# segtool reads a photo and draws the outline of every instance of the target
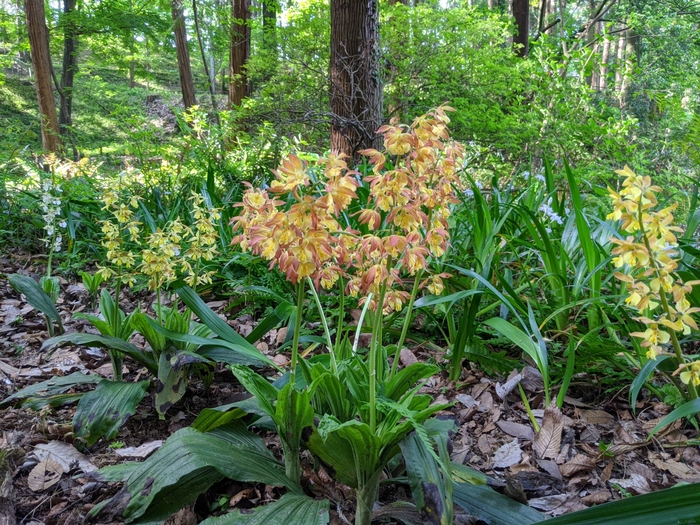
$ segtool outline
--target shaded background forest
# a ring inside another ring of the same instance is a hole
[[[369,129],[396,116],[404,122],[447,100],[456,109],[451,126],[455,137],[469,145],[471,175],[485,179],[538,171],[543,156],[566,157],[590,181],[625,163],[662,175],[677,185],[695,176],[698,161],[697,138],[700,131],[697,84],[700,50],[697,34],[700,8],[695,1],[503,1],[380,2],[376,11],[342,22],[344,32],[362,31],[371,39],[374,19],[379,37],[365,45],[364,62],[347,51],[343,35],[331,34],[330,12],[334,2],[320,1],[251,3],[247,0],[208,0],[161,2],[127,0],[66,0],[46,3],[45,15],[52,61],[51,80],[63,146],[73,157],[96,157],[118,165],[126,160],[141,166],[168,156],[183,157],[213,147],[205,165],[213,162],[223,181],[266,177],[282,153],[297,148],[321,153],[331,147],[329,129],[339,127],[351,144],[333,146],[349,153],[371,142]],[[36,98],[31,85],[38,76],[31,62],[24,3],[4,0],[0,14],[0,62],[3,68],[0,102],[3,130],[0,164],[5,174],[30,152],[40,150],[41,138]],[[175,132],[189,119],[198,139],[183,149],[188,134]],[[332,80],[331,58],[349,78]],[[178,69],[177,44],[180,37],[180,50],[189,56]],[[372,97],[375,108],[362,107]],[[517,36],[527,26],[527,39]],[[187,65],[194,85],[189,88]],[[182,112],[196,103],[198,109]]]

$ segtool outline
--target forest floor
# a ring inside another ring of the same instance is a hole
[[[432,377],[423,389],[440,402],[454,403],[443,415],[453,419],[459,429],[452,438],[452,460],[486,474],[494,488],[543,512],[556,516],[600,503],[670,487],[681,481],[700,482],[700,452],[687,441],[698,436],[692,427],[678,424],[648,440],[649,432],[670,408],[655,399],[641,399],[633,412],[626,400],[626,388],[613,397],[603,398],[587,376],[579,375],[561,409],[543,407],[541,375],[531,366],[515,372],[509,377],[490,377],[477,368],[466,367],[459,382],[450,382],[445,374]],[[164,420],[160,420],[147,397],[111,443],[103,439],[82,453],[74,447],[71,422],[75,405],[34,410],[9,406],[0,408],[0,450],[14,449],[11,475],[15,515],[18,525],[67,525],[83,522],[89,509],[117,492],[119,484],[96,482],[80,475],[100,467],[145,458],[175,431],[190,424],[201,409],[233,402],[247,395],[225,367],[217,368],[213,384],[206,392],[202,383],[193,379],[184,398],[169,410]],[[2,399],[24,387],[60,375],[81,372],[111,377],[109,357],[101,349],[67,346],[48,355],[39,349],[48,336],[42,316],[11,288],[6,280],[0,280],[0,395]],[[229,507],[249,508],[280,496],[268,487],[224,481],[165,523],[183,525],[195,524],[224,501]],[[334,485],[322,468],[315,471],[307,465],[304,482],[312,495],[331,499],[332,523],[347,523],[354,515],[350,488]],[[89,311],[86,291],[80,283],[63,282],[58,307],[67,331],[87,331],[87,322],[72,319],[72,313]],[[27,258],[7,256],[0,258],[0,273],[19,273],[35,277],[41,271],[37,261]],[[36,484],[36,465],[48,457],[64,465],[59,479]],[[257,347],[282,365],[287,357],[276,352],[280,334],[273,329]],[[521,384],[531,402],[542,429],[536,436],[516,386],[519,372]],[[401,354],[403,365],[437,356],[418,346]],[[407,487],[380,493],[380,503],[411,498]],[[245,336],[256,321],[248,316],[227,321]],[[225,302],[209,297],[209,307],[224,312]],[[132,379],[141,371],[127,362],[125,378]],[[271,436],[265,440],[277,454],[280,444]],[[460,515],[460,523],[477,523],[465,515]],[[127,295],[125,301],[137,301]]]

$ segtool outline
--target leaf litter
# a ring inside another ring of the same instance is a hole
[[[468,366],[456,386],[440,375],[423,388],[428,393],[455,403],[444,415],[454,419],[460,429],[452,438],[452,460],[488,476],[490,486],[553,516],[628,496],[663,489],[681,482],[700,482],[700,452],[690,439],[697,439],[696,432],[677,423],[657,436],[655,441],[647,441],[648,432],[671,410],[665,404],[641,398],[635,408],[615,399],[604,404],[584,391],[571,391],[560,411],[555,405],[532,411],[541,428],[535,432],[518,392],[519,383],[534,409],[542,394],[541,375],[528,365],[506,377],[487,377],[481,370]],[[159,421],[150,401],[145,399],[116,437],[118,447],[101,440],[83,454],[73,446],[71,422],[76,408],[71,405],[37,411],[8,406],[0,407],[0,449],[19,446],[26,454],[26,460],[13,473],[17,519],[29,524],[64,525],[81,522],[90,509],[116,493],[119,484],[98,482],[75,474],[148,456],[174,431],[190,424],[201,409],[223,405],[247,396],[230,374],[220,367],[210,390],[194,380],[180,403],[177,421]],[[48,335],[41,315],[18,297],[5,280],[0,283],[0,399],[28,385],[76,372],[93,373],[98,370],[109,373],[108,357],[100,350],[67,348],[48,356],[38,350]],[[316,472],[305,463],[312,492],[338,502],[331,518],[340,523],[338,511],[351,516],[352,491],[336,483],[324,472]],[[262,487],[226,481],[214,488],[230,505],[245,509],[280,496]],[[86,310],[79,285],[67,285],[56,306],[68,331],[86,331],[85,323],[71,319],[73,312]],[[286,340],[286,328],[271,330],[257,347],[281,365],[288,363],[288,353],[276,351]],[[199,507],[188,507],[169,520],[169,524],[195,523],[202,516]],[[251,316],[225,318],[242,336],[252,332],[257,322]],[[402,352],[402,364],[434,357],[420,347]],[[411,499],[400,487],[392,494],[382,494],[387,501]],[[0,258],[0,272],[17,272],[17,263]],[[145,379],[130,364],[124,368],[130,380]],[[273,435],[263,437],[273,451],[280,453],[278,439]],[[208,304],[218,312],[226,312],[227,302],[215,299]],[[124,294],[133,307],[144,298]],[[25,266],[25,273],[40,272],[30,264]],[[218,496],[213,492],[202,497],[212,499]]]

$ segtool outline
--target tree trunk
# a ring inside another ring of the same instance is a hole
[[[619,37],[617,43],[617,49],[615,65],[615,89],[619,94],[621,90],[622,86],[622,82],[624,62],[625,36],[625,32],[620,32]]]
[[[77,53],[78,37],[75,24],[73,17],[76,6],[76,0],[64,0],[64,47],[62,71],[60,85],[61,89],[59,94],[60,98],[59,127],[60,133],[65,136],[70,132],[70,128],[72,124],[72,107],[74,78],[77,67]]]
[[[42,144],[44,149],[48,151],[58,151],[60,147],[59,130],[55,104],[51,82],[51,76],[50,55],[43,0],[25,0],[25,10],[31,53],[32,62],[35,73],[35,81],[39,110],[41,117]]]
[[[220,124],[218,113],[218,109],[215,98],[214,85],[214,81],[207,64],[207,59],[199,25],[199,23],[196,0],[192,0],[193,15],[198,43],[200,48],[202,61],[205,74],[208,80],[208,85],[211,101],[214,119],[218,127]]]
[[[229,71],[229,90],[228,99],[229,107],[233,108],[240,105],[243,99],[249,94],[248,89],[248,81],[245,67],[250,56],[250,28],[249,24],[250,14],[250,0],[231,0],[232,17],[231,36]]]
[[[599,83],[600,91],[605,91],[607,88],[607,78],[609,66],[611,40],[605,36],[602,46],[602,51],[600,69],[600,81]]]
[[[378,146],[376,131],[381,124],[382,114],[382,87],[379,75],[379,55],[378,0],[331,0],[331,53],[330,58],[331,102],[331,150],[335,153],[342,153],[351,157],[360,149]]]
[[[183,98],[183,103],[186,109],[196,105],[195,91],[191,69],[184,14],[182,4],[182,0],[171,0],[171,8],[174,25],[173,29],[175,38],[180,79]]]
[[[516,33],[513,38],[513,42],[517,56],[525,57],[528,55],[529,47],[529,15],[530,13],[528,0],[513,0],[513,16],[515,17],[516,25]]]
[[[619,64],[622,69],[623,67],[622,78],[619,97],[620,97],[620,106],[624,107],[628,104],[629,93],[636,62],[636,50],[635,45],[637,37],[631,28],[626,31],[625,37],[624,60],[624,64]]]

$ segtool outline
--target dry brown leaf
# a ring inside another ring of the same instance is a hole
[[[539,459],[547,458],[552,459],[556,458],[560,451],[561,443],[561,435],[563,430],[562,413],[553,403],[545,410],[540,430],[534,438],[533,443],[533,449]]]
[[[582,498],[582,502],[587,506],[605,503],[611,499],[611,493],[607,490],[603,490],[590,494]]]
[[[534,432],[530,426],[514,422],[508,421],[498,421],[497,425],[502,431],[511,436],[527,441],[534,439]]]
[[[504,445],[496,451],[493,457],[494,467],[501,469],[507,468],[520,462],[522,457],[522,451],[518,443],[518,439],[516,438],[511,442]]]
[[[660,459],[655,459],[651,462],[658,468],[667,471],[677,478],[686,479],[700,479],[700,472],[689,466],[671,459],[667,461],[664,461]]]
[[[234,507],[244,499],[251,499],[249,498],[255,494],[253,488],[247,488],[240,491],[229,499],[229,507]]]
[[[588,423],[595,425],[599,425],[604,426],[613,424],[615,420],[614,416],[604,411],[600,410],[579,410],[578,413],[580,418]]]
[[[604,468],[602,472],[600,477],[602,482],[607,483],[607,481],[611,478],[613,466],[614,466],[614,462],[613,461],[609,461]]]
[[[417,363],[418,359],[412,351],[407,348],[402,348],[400,352],[400,361],[403,366],[407,367]]]
[[[144,459],[154,452],[156,450],[163,444],[163,440],[155,440],[143,444],[138,447],[128,447],[120,449],[115,449],[114,451],[118,456],[125,457]]]
[[[618,485],[624,489],[628,490],[632,490],[639,494],[644,494],[652,491],[646,479],[642,476],[638,474],[631,474],[629,478],[621,479],[610,479],[609,483]]]
[[[577,454],[576,456],[566,463],[560,466],[561,473],[565,476],[571,476],[576,473],[591,470],[597,466],[595,460],[583,454]]]
[[[27,484],[30,489],[35,492],[40,492],[45,490],[58,483],[64,471],[61,465],[57,462],[50,459],[46,459],[36,465],[29,474],[27,481]]]

